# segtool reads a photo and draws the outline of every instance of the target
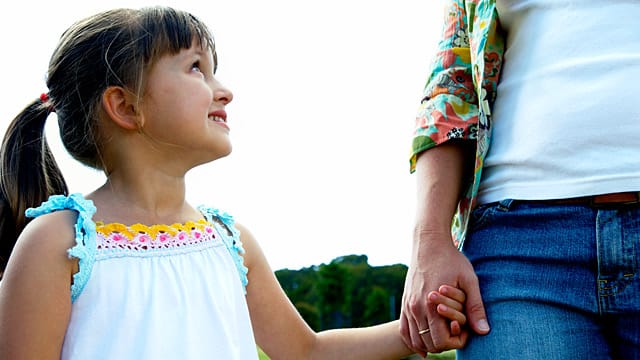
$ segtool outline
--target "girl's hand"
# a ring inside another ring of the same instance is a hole
[[[462,327],[466,324],[467,320],[463,312],[466,296],[463,291],[455,287],[447,285],[443,285],[439,287],[438,291],[433,291],[428,294],[428,300],[432,303],[437,305],[436,307],[437,313],[450,321],[450,328],[451,336],[460,336],[462,332]]]

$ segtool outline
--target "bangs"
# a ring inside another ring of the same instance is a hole
[[[140,19],[141,30],[140,39],[143,43],[143,49],[145,62],[147,66],[153,64],[156,60],[164,55],[173,55],[178,53],[182,50],[191,48],[194,42],[202,48],[207,49],[212,53],[214,65],[214,73],[217,68],[217,56],[213,37],[207,26],[192,14],[170,8],[158,7],[142,8]]]

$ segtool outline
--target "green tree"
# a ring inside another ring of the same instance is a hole
[[[299,301],[301,302],[294,303],[294,305],[300,314],[310,327],[316,331],[321,331],[320,313],[319,309],[315,306],[309,303],[303,301]]]
[[[323,329],[338,328],[348,326],[345,308],[349,303],[350,290],[349,287],[349,274],[347,268],[343,265],[336,261],[333,261],[326,265],[320,265],[318,272],[319,277],[318,286],[318,292],[320,296],[321,303],[319,307],[321,310],[321,325]]]
[[[390,300],[389,300],[393,309],[390,309],[390,313],[393,313],[392,319],[395,319],[399,318],[401,307],[401,302],[404,286],[405,279],[408,269],[407,265],[401,264],[394,264],[396,265],[391,265],[376,267],[373,268],[372,277],[372,283],[385,289],[389,292]]]
[[[317,290],[318,274],[316,265],[311,267],[303,268],[299,270],[291,270],[287,269],[277,270],[275,274],[280,284],[287,295],[293,303],[303,301],[312,304],[319,302],[319,296]]]
[[[364,313],[363,326],[367,326],[384,323],[391,320],[390,317],[390,296],[387,290],[379,286],[373,286],[370,290],[364,302],[364,306],[365,310]]]
[[[375,267],[369,266],[367,255],[348,255],[336,258],[329,264],[316,265],[298,270],[281,269],[275,272],[277,278],[289,298],[312,328],[318,331],[330,328],[366,326],[375,323],[399,318],[402,294],[407,267],[401,264]],[[380,289],[384,290],[387,294],[384,301]]]
[[[364,304],[371,285],[371,267],[368,263],[368,257],[365,255],[349,255],[336,258],[334,261],[344,266],[348,271],[349,276],[347,280],[349,284],[350,293],[345,301],[348,301],[344,309],[347,320],[347,326],[360,327],[364,325],[364,314],[365,308]]]

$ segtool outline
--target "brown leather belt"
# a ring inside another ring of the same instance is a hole
[[[622,192],[618,193],[613,193],[573,198],[542,200],[523,200],[523,202],[544,204],[551,205],[581,205],[593,207],[615,207],[636,206],[640,206],[640,192]]]

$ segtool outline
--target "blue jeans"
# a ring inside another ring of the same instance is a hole
[[[482,296],[492,330],[487,336],[472,336],[466,347],[456,353],[459,359],[640,359],[640,208],[614,209],[598,209],[577,205],[551,205],[505,200],[498,203],[483,205],[475,209],[464,252],[472,263],[479,279]]]

